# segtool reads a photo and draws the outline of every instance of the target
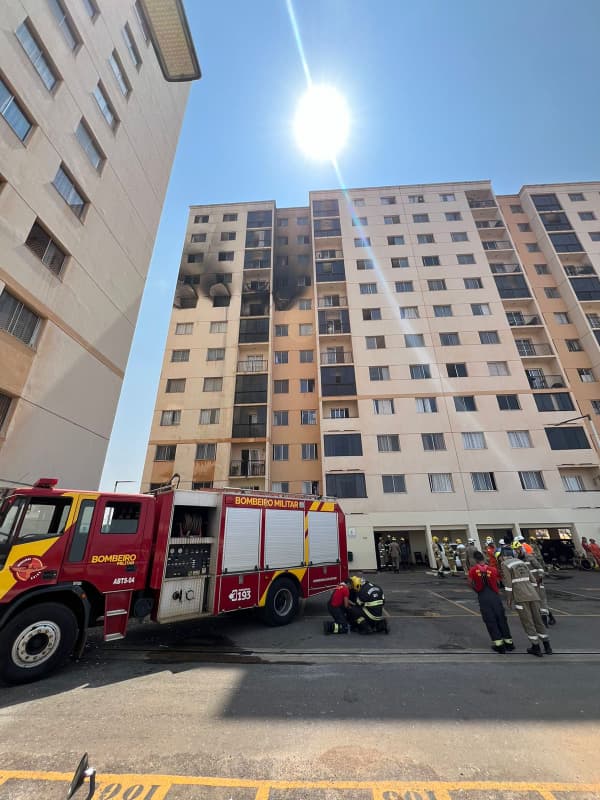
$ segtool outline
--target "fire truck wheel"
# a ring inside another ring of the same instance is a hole
[[[265,605],[263,609],[263,618],[266,623],[271,626],[281,626],[289,623],[297,615],[299,604],[299,596],[296,584],[290,578],[282,577],[273,582],[268,592]]]
[[[14,684],[32,682],[48,675],[61,665],[71,655],[76,639],[78,627],[75,615],[68,607],[58,603],[47,602],[25,609],[10,621],[0,633],[0,677],[4,682]]]

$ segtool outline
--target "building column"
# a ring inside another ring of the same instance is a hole
[[[522,535],[520,527],[518,523],[514,522],[512,526],[514,539],[517,539],[517,535],[518,536]]]
[[[425,531],[427,551],[428,558],[429,560],[430,568],[435,570],[437,566],[436,561],[434,554],[432,538],[431,529],[430,525],[426,523],[425,527]]]
[[[468,533],[467,538],[473,539],[475,541],[475,545],[478,550],[482,552],[482,547],[477,527],[475,524],[468,522]]]

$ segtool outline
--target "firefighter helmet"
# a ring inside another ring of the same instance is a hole
[[[362,580],[360,577],[356,576],[351,576],[350,580],[352,585],[352,587],[355,591],[359,591],[362,585]]]
[[[518,540],[514,540],[511,545],[512,549],[515,550],[520,550],[522,547],[522,542]]]
[[[444,537],[443,540],[444,543],[448,543],[449,542],[449,538],[448,537]]]
[[[486,536],[486,545],[494,544],[494,541],[492,537],[488,536],[487,538]]]
[[[438,543],[439,541],[439,537],[433,535],[432,540],[434,543]]]
[[[462,539],[458,538],[457,538],[455,543],[458,544],[462,544]]]

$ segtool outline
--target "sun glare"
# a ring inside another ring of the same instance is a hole
[[[294,120],[294,132],[298,146],[308,157],[317,160],[334,160],[345,144],[348,136],[350,118],[346,102],[342,95],[333,87],[325,85],[311,85],[298,102]]]

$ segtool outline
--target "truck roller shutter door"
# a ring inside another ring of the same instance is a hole
[[[252,508],[227,508],[226,517],[222,569],[231,572],[240,572],[254,570],[259,564],[259,549],[261,510]]]
[[[303,550],[304,540],[304,511],[269,510],[266,513],[265,538],[265,567],[272,569],[277,568],[300,566],[304,560]]]
[[[309,560],[312,564],[325,563],[335,563],[339,558],[338,527],[337,514],[330,512],[308,512]]]

